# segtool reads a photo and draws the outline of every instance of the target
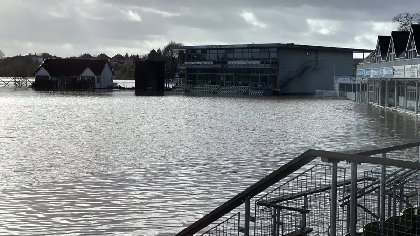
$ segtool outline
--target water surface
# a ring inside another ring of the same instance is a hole
[[[299,154],[310,148],[330,150],[357,149],[363,147],[388,144],[417,138],[417,117],[365,106],[346,100],[320,100],[312,98],[258,97],[200,97],[177,95],[158,97],[135,97],[133,91],[93,92],[37,92],[30,89],[16,89],[12,87],[0,88],[0,223],[0,235],[30,234],[35,235],[96,235],[101,234],[120,235],[173,235],[236,194]]]

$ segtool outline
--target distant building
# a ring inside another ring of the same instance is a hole
[[[291,43],[285,44],[275,43],[273,44],[257,44],[223,45],[183,46],[174,50],[183,50],[184,63],[178,65],[181,74],[185,73],[184,84],[189,87],[208,86],[233,87],[231,86],[249,87],[249,89],[276,90],[283,94],[315,94],[315,90],[333,90],[334,76],[341,75],[351,75],[355,73],[354,53],[364,53],[369,54],[372,50],[360,49],[302,45]]]
[[[114,74],[108,60],[78,59],[46,59],[35,72],[35,84],[36,88],[55,89],[96,89],[109,88],[113,86],[113,82]]]

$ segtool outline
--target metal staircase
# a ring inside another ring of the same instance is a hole
[[[215,209],[176,235],[213,235],[240,236],[259,235],[276,236],[285,235],[290,236],[299,235],[419,235],[419,211],[417,207],[420,201],[419,174],[420,162],[397,160],[408,158],[400,155],[411,153],[413,148],[417,154],[420,141],[395,145],[395,146],[362,151],[336,152],[317,150],[308,150]],[[358,171],[358,166],[362,164],[365,170],[367,165],[369,170]],[[245,206],[241,212],[232,214],[240,206]],[[301,167],[303,171],[297,172]],[[216,220],[220,222],[215,225]]]
[[[299,78],[301,78],[308,73],[314,68],[318,66],[319,66],[319,61],[313,60],[306,60],[303,64],[298,67],[295,71],[292,71],[284,77],[283,78],[280,82],[280,89],[284,89],[294,81]]]

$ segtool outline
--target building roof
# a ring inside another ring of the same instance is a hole
[[[381,54],[382,59],[385,60],[387,56],[388,49],[390,44],[391,36],[378,36],[377,49],[379,49]]]
[[[405,52],[407,44],[409,37],[410,32],[408,31],[392,31],[391,35],[394,46],[395,52],[396,57],[401,57],[401,54]]]
[[[331,47],[319,46],[303,45],[291,43],[284,44],[280,43],[270,43],[268,44],[243,44],[221,45],[211,45],[189,46],[182,46],[174,48],[174,50],[191,49],[233,49],[238,48],[236,49],[243,48],[274,48],[305,49],[303,50],[312,49],[324,50],[343,51],[349,51],[363,53],[363,52],[368,53],[369,53],[373,50],[363,49],[347,48]]]
[[[80,76],[88,67],[96,76],[100,76],[103,70],[104,70],[105,64],[108,64],[111,69],[111,67],[107,60],[103,60],[81,59],[47,59],[41,65],[35,72],[39,71],[42,67],[52,76]]]
[[[417,50],[420,50],[420,24],[412,24],[411,27],[411,31],[412,29],[411,33],[413,37],[413,39],[415,43]]]

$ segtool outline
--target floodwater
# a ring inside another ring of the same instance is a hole
[[[172,95],[160,97],[134,97],[134,91],[94,92],[39,92],[28,89],[16,89],[12,87],[0,87],[0,235],[173,235],[236,194],[309,148],[331,150],[357,149],[369,146],[389,144],[418,138],[418,117],[370,107],[345,100],[320,100],[312,98],[262,97],[202,97],[179,95]]]

